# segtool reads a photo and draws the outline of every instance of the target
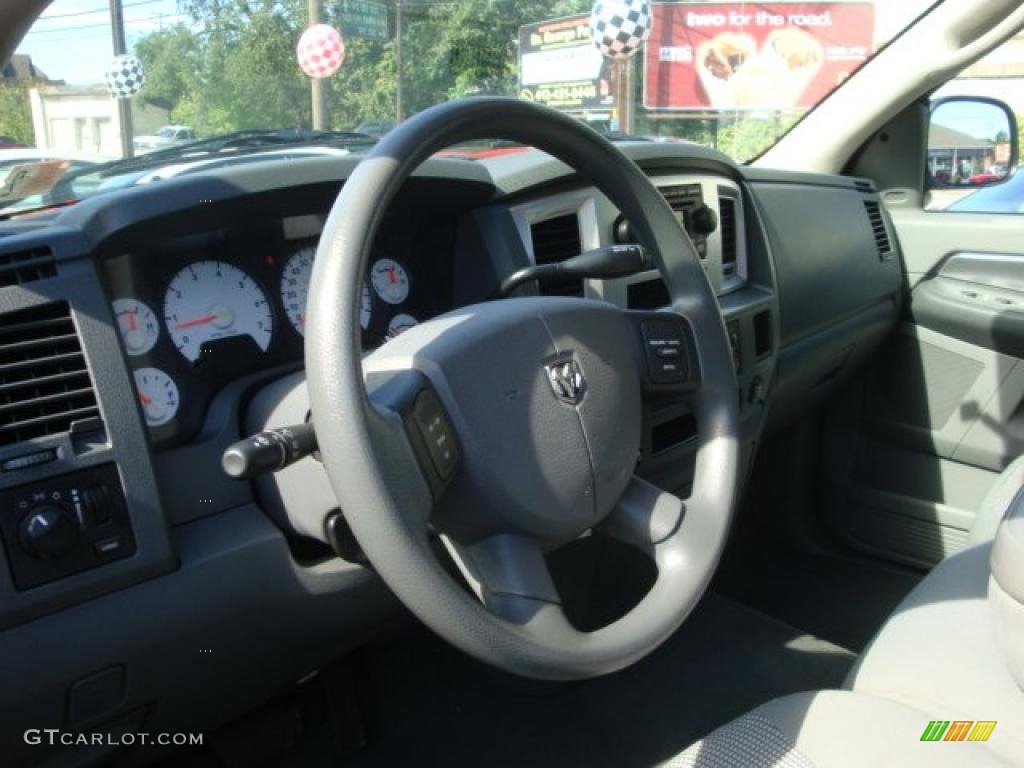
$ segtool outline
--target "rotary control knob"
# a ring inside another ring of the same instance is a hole
[[[42,559],[59,558],[73,549],[78,540],[78,527],[76,521],[63,509],[54,505],[44,505],[33,508],[23,519],[20,526],[20,541],[24,550],[34,557]]]
[[[715,231],[718,225],[718,217],[715,211],[706,204],[701,204],[692,211],[690,218],[690,226],[692,230],[692,234],[704,236],[708,235]]]

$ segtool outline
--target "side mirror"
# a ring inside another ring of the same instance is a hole
[[[987,98],[953,96],[932,101],[930,109],[927,167],[927,189],[959,189],[968,190],[999,183],[1007,179],[1016,168],[1018,157],[1018,133],[1015,115],[1009,106],[999,100]]]

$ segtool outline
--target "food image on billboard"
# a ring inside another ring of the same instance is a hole
[[[566,111],[602,110],[610,108],[613,101],[609,64],[593,44],[588,15],[579,15],[525,25],[519,28],[519,94],[521,98]]]
[[[655,110],[781,110],[813,106],[869,58],[872,52],[874,28],[874,5],[866,2],[822,2],[814,3],[661,3],[653,5],[653,30],[644,55],[644,107]]]

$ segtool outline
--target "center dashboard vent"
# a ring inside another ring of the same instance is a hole
[[[737,201],[733,198],[719,195],[719,223],[721,234],[721,256],[723,276],[729,276],[736,274],[737,256],[737,220],[736,209]]]
[[[531,235],[535,265],[542,265],[560,262],[577,255],[581,253],[581,240],[578,214],[572,213],[531,224]],[[539,285],[539,292],[543,295],[582,297],[584,292],[582,279],[571,278],[559,280],[545,281]]]
[[[874,200],[865,200],[864,204],[868,217],[877,249],[878,254],[880,259],[884,259],[892,253],[892,246],[881,210],[878,202]]]
[[[34,438],[69,432],[75,422],[99,418],[99,409],[93,384],[87,368],[80,340],[66,302],[56,302],[0,315],[0,446],[10,445]]]
[[[53,252],[48,248],[41,247],[25,251],[9,253],[0,253],[0,287],[6,287],[24,284],[56,276],[57,272]]]
[[[661,187],[660,191],[681,224],[693,240],[697,251],[701,259],[706,258],[706,239],[702,236],[695,236],[691,218],[693,211],[703,205],[703,192],[700,184],[684,184],[678,185]]]

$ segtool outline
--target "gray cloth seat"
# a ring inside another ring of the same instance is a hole
[[[990,560],[994,539],[998,534],[1003,573],[1007,573],[1006,552],[1019,552],[1024,533],[1024,494],[1017,495],[1024,482],[1024,456],[1005,469],[982,503],[966,549],[941,562],[898,606],[851,671],[844,686],[850,690],[801,693],[771,701],[720,728],[665,764],[674,768],[722,768],[729,766],[795,768],[844,768],[848,766],[1024,766],[1024,682],[1013,675],[1023,668],[1024,637],[1016,629],[1024,626],[1024,606],[1016,602],[1007,605],[1008,595],[993,578]],[[987,742],[921,742],[923,731],[931,721],[997,721]],[[1003,520],[1012,503],[1015,508],[1013,526]],[[1010,566],[1015,575],[1024,565],[1021,561]]]
[[[769,702],[718,729],[680,754],[663,764],[664,768],[871,768],[886,766],[905,768],[983,768],[1012,765],[1000,759],[982,742],[922,742],[921,737],[931,718],[926,714],[901,704],[871,695],[841,691],[818,691],[790,695]]]

